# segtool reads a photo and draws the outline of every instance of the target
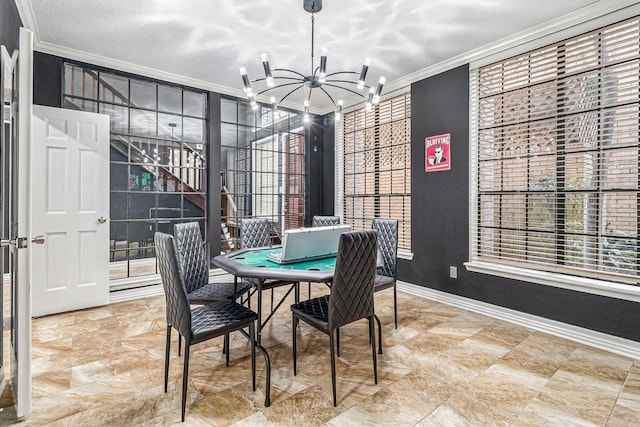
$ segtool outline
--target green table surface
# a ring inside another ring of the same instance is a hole
[[[279,253],[282,248],[270,248],[268,249],[250,250],[242,253],[230,256],[229,258],[247,266],[272,268],[294,270],[310,270],[314,271],[327,270],[332,270],[335,268],[336,258],[335,256],[319,259],[283,264],[275,263],[267,259],[267,255],[271,253]]]

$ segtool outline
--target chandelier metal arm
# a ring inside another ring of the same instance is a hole
[[[273,76],[273,79],[276,80],[284,79],[289,80],[294,80],[295,82],[299,82],[301,83],[305,80],[302,78],[295,77],[277,76]],[[259,79],[255,79],[251,80],[252,83],[264,81],[267,79],[265,78],[257,78]],[[271,89],[278,87],[283,84],[279,84],[268,88]]]
[[[305,75],[301,73],[290,69],[278,68],[274,68],[273,71],[284,71],[288,72],[301,76],[302,78],[306,77]]]
[[[339,89],[344,90],[357,95],[363,98],[367,98],[366,96],[359,92],[351,89],[345,88],[345,87],[333,84],[327,82],[322,85],[334,87]],[[326,92],[322,87],[321,89],[326,93]],[[353,82],[349,82],[347,83],[351,83]],[[334,104],[335,106],[335,101]]]
[[[296,85],[300,85],[301,88],[303,85],[301,81],[297,81],[295,82],[287,83],[283,83],[276,86],[270,87],[267,88],[257,93],[258,96],[263,94],[269,91],[287,86]]]
[[[288,93],[282,98],[281,98],[280,102],[284,101],[288,96],[302,88],[304,88],[303,87],[302,83],[300,86],[295,88]]]
[[[320,87],[320,90],[325,93],[328,98],[330,99],[334,106],[334,107],[338,105],[336,103],[335,101],[331,95],[322,87]]]
[[[360,74],[360,72],[350,71],[337,71],[339,72],[335,72],[328,74],[327,73],[327,78],[335,75],[342,74]]]

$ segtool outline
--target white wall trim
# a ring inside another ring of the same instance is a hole
[[[640,360],[640,343],[630,340],[595,331],[540,317],[471,299],[405,282],[397,281],[397,289],[404,292],[484,315],[543,332],[566,339],[624,356]]]
[[[523,268],[487,262],[472,261],[464,263],[467,270],[475,272],[550,286],[578,291],[586,293],[610,297],[629,301],[640,302],[640,286],[632,285],[597,279]]]

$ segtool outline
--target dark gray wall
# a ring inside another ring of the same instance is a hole
[[[34,104],[62,108],[63,68],[63,58],[38,52],[34,52],[33,64],[34,64],[33,84],[34,88]]]
[[[334,123],[333,114],[325,116],[314,116],[307,127],[305,134],[305,151],[307,155],[305,159],[306,180],[305,185],[306,189],[305,210],[306,214],[305,225],[310,226],[313,215],[333,215],[334,207],[334,195],[335,191],[334,184]]]
[[[19,16],[14,0],[0,0],[0,45],[5,45],[10,56],[18,47],[19,29],[22,25],[22,22]]]
[[[468,66],[462,66],[413,84],[411,89],[412,97],[412,250],[415,258],[410,262],[400,259],[398,269],[399,279],[427,287],[562,322],[633,340],[640,341],[640,304],[627,301],[466,271],[462,263],[468,261],[469,222],[468,218],[469,198],[469,111]],[[451,132],[451,171],[424,172],[425,137]],[[458,279],[449,279],[449,266],[457,266]]]

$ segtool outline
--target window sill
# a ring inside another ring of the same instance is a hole
[[[411,251],[404,249],[398,249],[397,258],[411,261],[412,260],[414,255]]]
[[[640,286],[631,285],[601,280],[540,271],[508,266],[492,263],[473,261],[463,263],[468,271],[469,271],[529,282],[566,289],[631,301],[640,302]]]

